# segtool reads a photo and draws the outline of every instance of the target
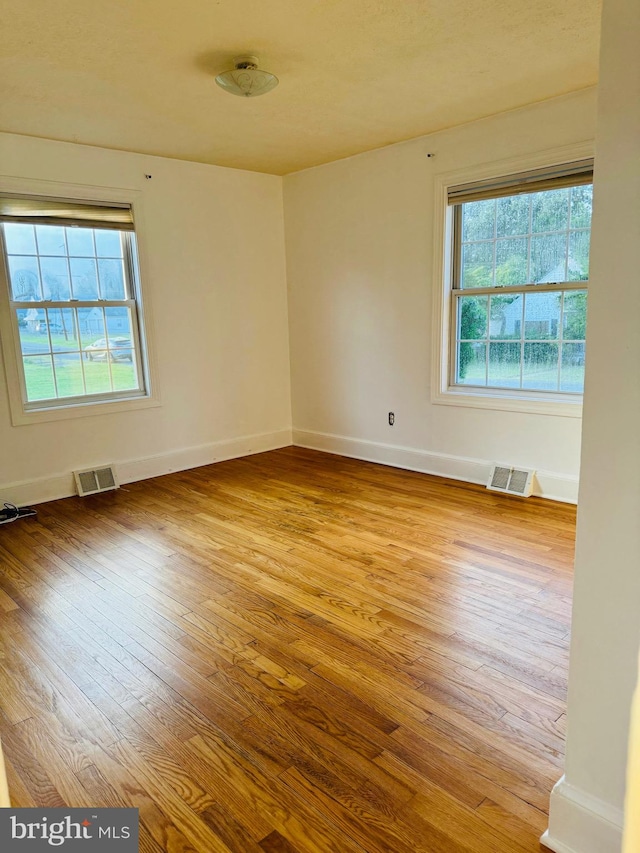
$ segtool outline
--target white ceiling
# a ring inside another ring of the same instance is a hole
[[[17,0],[0,0],[3,17],[3,47],[0,62],[0,130],[279,174],[319,164],[596,84],[601,0],[317,0]],[[262,67],[280,77],[280,86],[261,98],[245,99],[229,95],[214,84],[214,74],[231,67],[233,56],[256,53]]]

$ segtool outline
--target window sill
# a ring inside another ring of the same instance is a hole
[[[477,388],[466,390],[455,388],[449,388],[436,391],[432,394],[432,403],[440,405],[449,405],[483,409],[577,418],[582,418],[582,396],[568,395],[564,394],[526,393],[511,394],[491,389],[484,390]]]
[[[16,405],[12,400],[11,412],[12,424],[18,426],[40,423],[117,413],[160,406],[160,401],[157,397],[145,395],[143,396],[96,402],[90,402],[66,406],[55,406],[33,410],[24,410],[21,404]]]

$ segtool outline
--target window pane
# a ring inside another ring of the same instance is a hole
[[[584,389],[585,349],[585,343],[571,343],[562,345],[562,361],[560,379],[560,391],[582,393]]]
[[[558,389],[558,345],[554,343],[525,343],[524,348],[523,377],[522,387],[527,389],[544,390],[550,390],[554,391]]]
[[[133,362],[132,329],[131,319],[129,309],[122,307],[111,307],[105,309],[105,315],[107,331],[107,340],[109,351],[109,357],[112,362]]]
[[[462,342],[458,346],[457,383],[461,384],[478,385],[486,386],[486,349],[487,345],[484,343],[478,343]]]
[[[506,286],[524,284],[528,282],[528,260],[529,242],[528,238],[498,240],[496,244],[496,277],[495,284],[499,286]]]
[[[86,390],[86,394],[94,394],[107,393],[113,390],[111,375],[111,367],[105,356],[102,360],[90,360],[86,358],[83,362],[84,367]]]
[[[38,247],[38,253],[41,255],[47,255],[62,256],[67,255],[65,237],[65,228],[58,226],[39,226],[36,226],[36,232]]]
[[[30,402],[39,400],[52,399],[56,397],[56,393],[51,356],[48,355],[44,356],[27,356],[23,358],[25,377],[27,392],[27,401]]]
[[[79,351],[79,340],[76,325],[76,315],[74,309],[48,309],[47,311],[49,328],[51,339],[52,350],[58,352]]]
[[[494,248],[494,242],[486,243],[471,243],[463,245],[462,254],[462,288],[487,287],[493,286]]]
[[[470,202],[463,205],[462,220],[462,241],[467,241],[489,239],[494,238],[495,224],[495,214],[496,204],[495,200],[486,200],[488,201]]]
[[[84,347],[84,355],[87,360],[91,362],[106,362],[110,360],[110,355],[106,338],[102,337],[103,338],[98,338],[91,344]]]
[[[558,292],[545,292],[539,293],[526,293],[525,298],[525,309],[524,338],[532,340],[558,339],[559,333],[560,309],[562,294]]]
[[[66,257],[41,257],[40,261],[44,298],[54,301],[65,301],[70,299],[70,287],[68,263]]]
[[[81,396],[85,393],[82,367],[79,353],[68,353],[53,355],[55,374],[59,397]]]
[[[8,256],[9,275],[11,283],[13,299],[17,301],[34,301],[41,300],[40,277],[37,257],[21,256]]]
[[[105,314],[109,344],[111,345],[113,341],[123,337],[130,339],[132,334],[131,327],[131,319],[129,309],[125,307],[106,307]]]
[[[125,298],[125,287],[123,263],[122,260],[110,259],[98,259],[98,267],[100,283],[100,291],[103,299],[107,299],[112,300]]]
[[[513,388],[520,388],[521,356],[521,343],[491,343],[489,349],[488,382],[490,386]]]
[[[569,237],[568,281],[581,281],[588,280],[589,272],[590,230],[572,232]]]
[[[552,283],[566,281],[567,233],[556,235],[547,235],[539,237],[531,237],[531,259],[530,278],[533,283]]]
[[[487,333],[487,313],[488,297],[484,296],[472,297],[460,297],[458,300],[458,337],[462,340],[475,340],[485,338]]]
[[[586,291],[575,291],[564,293],[563,318],[563,338],[566,340],[584,340],[586,336],[587,296]]]
[[[98,307],[93,308],[79,308],[77,312],[78,314],[78,323],[82,349],[94,344],[102,338],[103,342],[100,346],[106,349],[106,335],[104,321],[104,309]]]
[[[95,229],[94,233],[96,249],[96,253],[98,257],[109,258],[118,258],[123,256],[121,237],[120,232],[116,232],[102,229]]]
[[[28,355],[49,353],[50,349],[49,337],[47,331],[46,313],[44,310],[30,309],[21,309],[18,313],[18,324],[21,348],[23,355]]]
[[[70,258],[70,264],[73,292],[74,298],[82,300],[98,299],[98,287],[97,280],[96,263],[94,259],[76,258]]]
[[[501,286],[517,286],[523,284],[561,282],[569,280],[586,280],[588,276],[589,234],[591,215],[591,186],[514,195],[510,197],[462,204],[462,237],[460,249],[461,287],[465,288]]]
[[[568,226],[569,204],[569,189],[559,189],[546,191],[532,194],[531,198],[532,208],[532,233],[544,232],[566,230]]]
[[[14,223],[4,223],[4,233],[6,248],[8,254],[37,254],[34,227],[31,225],[26,225]]]
[[[518,294],[491,296],[490,318],[490,338],[495,339],[520,339],[522,334],[522,324],[523,296]]]
[[[137,372],[135,362],[126,362],[116,361],[112,366],[112,374],[114,390],[123,391],[136,389],[138,386]]]
[[[530,229],[530,194],[501,198],[497,199],[497,209],[496,232],[498,237],[517,235],[525,235],[529,233]]]
[[[66,229],[68,244],[68,252],[70,256],[93,257],[95,253],[93,237],[93,229],[70,227]]]
[[[589,228],[591,224],[592,208],[592,201],[593,189],[592,185],[572,187],[570,191],[571,203],[570,209],[571,213],[571,228]]]

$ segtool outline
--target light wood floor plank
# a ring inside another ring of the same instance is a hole
[[[128,485],[118,492],[41,504],[37,516],[0,527],[0,729],[14,806],[132,806],[140,808],[142,853],[527,853],[539,850],[551,786],[562,773],[575,514],[575,508],[533,498],[524,500],[493,494],[479,487],[306,450],[288,448]]]

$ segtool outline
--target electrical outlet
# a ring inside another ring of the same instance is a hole
[[[393,426],[395,421],[395,416],[394,412],[389,412],[388,415],[388,422],[390,426]]]

